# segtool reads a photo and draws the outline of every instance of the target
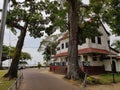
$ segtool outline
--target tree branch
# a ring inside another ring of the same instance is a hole
[[[20,30],[24,30],[25,28],[25,27],[18,25],[20,24],[14,23],[9,23],[9,26],[14,27]]]

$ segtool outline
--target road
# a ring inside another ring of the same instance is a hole
[[[75,86],[67,82],[62,79],[55,77],[55,75],[51,75],[48,73],[41,73],[44,72],[37,69],[27,69],[23,70],[23,77],[24,75],[22,83],[20,87],[20,90],[81,90],[79,89]]]

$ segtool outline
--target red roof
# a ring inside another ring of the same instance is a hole
[[[78,50],[78,54],[93,53],[106,54],[115,54],[106,50],[93,48],[86,48],[84,49],[80,49]],[[53,58],[58,57],[67,56],[68,54],[68,52],[62,52],[64,53],[55,54],[57,55],[53,56]]]
[[[96,53],[107,54],[111,54],[113,53],[103,49],[90,48],[84,48],[86,49],[82,49],[78,50],[79,55],[80,54],[87,53]]]
[[[63,40],[68,38],[69,36],[68,32],[67,32],[58,40]]]

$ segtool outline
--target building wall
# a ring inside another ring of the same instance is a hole
[[[119,72],[120,72],[120,60],[116,61],[118,60],[115,60],[116,66],[116,71]]]
[[[61,49],[57,51],[57,54],[60,53],[69,51],[68,50],[68,48],[66,48],[66,43],[68,42],[68,38],[63,40],[58,44],[57,48],[58,47]],[[62,49],[62,44],[64,44],[64,49]]]
[[[105,71],[111,71],[111,61],[109,60],[104,60]],[[116,67],[116,71],[119,72],[120,72],[120,60],[117,60],[119,61],[112,59],[115,61]]]
[[[83,45],[78,45],[78,49],[91,48],[95,48],[107,50],[109,51],[109,47],[108,43],[109,39],[109,36],[106,32],[102,26],[99,28],[99,30],[102,34],[102,36],[100,36],[101,40],[101,44],[98,44],[98,40],[96,36],[95,39],[95,43],[92,43],[91,39],[86,38],[86,43],[81,44]],[[56,46],[60,48],[59,52],[58,50],[57,53],[57,54],[60,53],[69,51],[68,50],[68,48],[66,48],[66,42],[70,41],[68,39],[68,38],[61,40],[58,46]],[[64,44],[64,48],[62,50],[62,44]]]
[[[109,44],[108,46],[109,37],[107,33],[106,32],[103,27],[101,27],[98,29],[102,34],[103,35],[99,37],[101,37],[101,44],[98,44],[98,40],[96,36],[95,38],[95,42],[97,43],[91,43],[91,40],[89,38],[89,47],[101,49],[108,50],[109,52]]]
[[[86,39],[86,43],[81,44],[83,45],[78,45],[78,49],[91,48],[101,49],[109,51],[118,54],[116,52],[112,50],[110,51],[109,45],[108,40],[109,42],[109,36],[106,32],[102,26],[100,26],[99,30],[102,34],[103,35],[99,37],[101,37],[101,44],[98,44],[98,39],[99,38],[95,37],[95,43],[92,43],[91,39],[86,38],[88,39]],[[88,53],[87,58],[87,62],[88,60],[89,64],[91,67],[102,66],[105,68],[105,71],[111,71],[111,61],[109,60],[103,60],[101,61],[98,56],[97,59],[98,60],[93,60],[93,56],[91,54],[91,57]],[[61,40],[58,46],[56,46],[60,48],[57,52],[57,54],[65,52],[68,52],[68,48],[66,48],[66,42],[67,44],[69,40],[68,39],[68,38]],[[116,67],[116,71],[119,72],[120,72],[120,61],[116,61],[115,59]],[[54,62],[59,62],[66,61],[66,58],[64,57],[58,57],[56,61]],[[81,62],[86,61],[84,57],[84,55],[80,55],[80,59],[79,62]],[[62,43],[64,46],[64,48],[62,48]]]

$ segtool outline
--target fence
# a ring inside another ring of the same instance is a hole
[[[20,73],[19,77],[17,79],[14,84],[10,87],[9,86],[8,90],[19,90],[19,87],[23,78],[23,73]]]

